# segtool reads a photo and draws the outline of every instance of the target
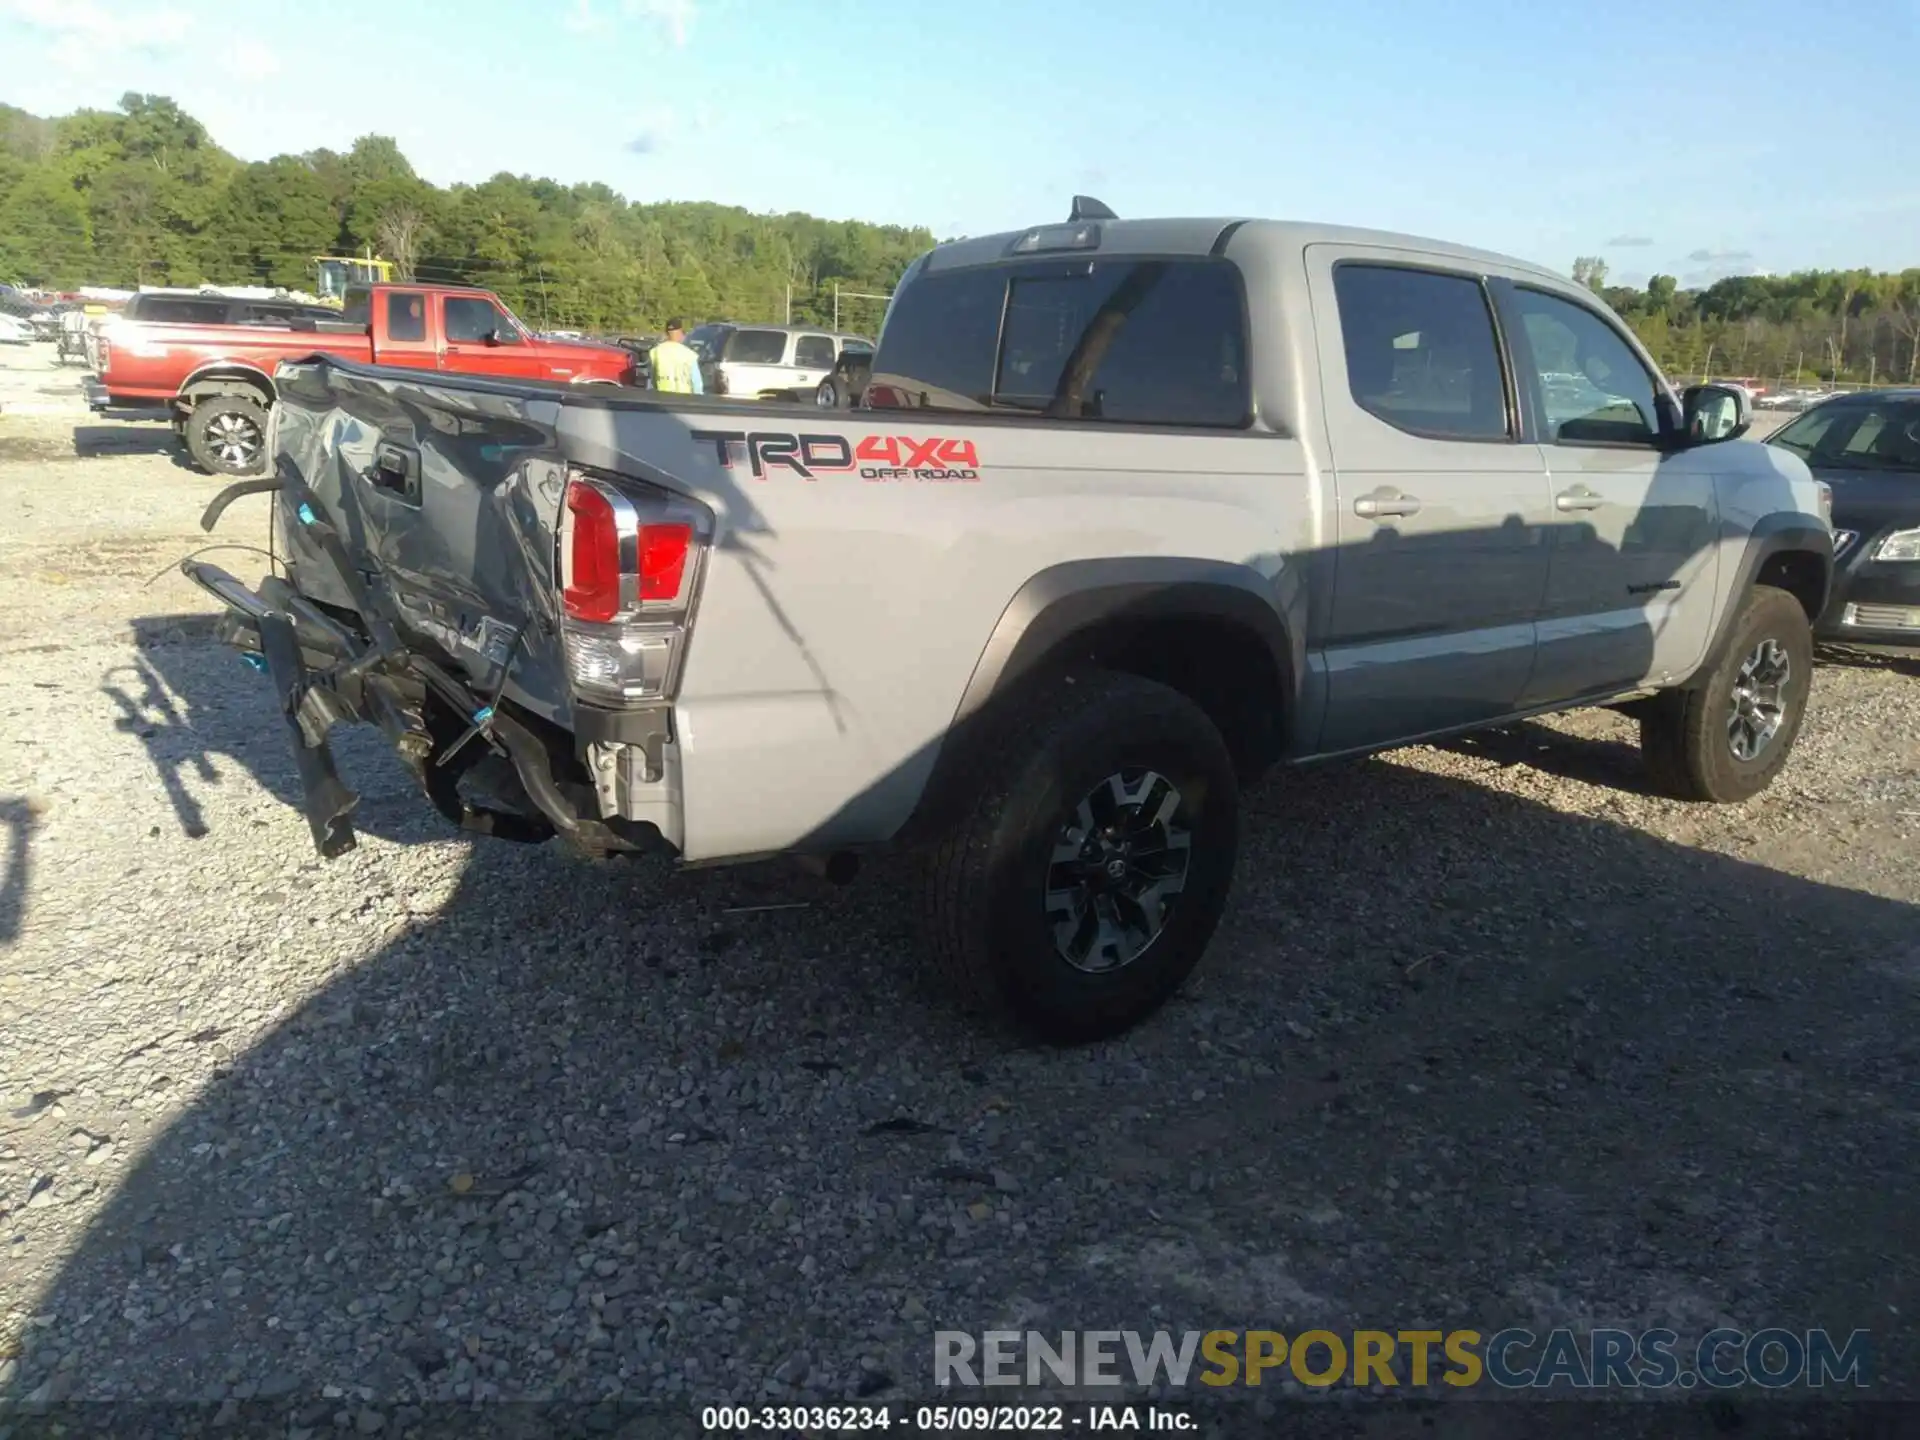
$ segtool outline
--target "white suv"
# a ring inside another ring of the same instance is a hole
[[[706,393],[763,399],[794,400],[811,397],[819,382],[830,374],[844,350],[872,352],[873,342],[864,337],[804,326],[715,323],[698,327],[687,336],[687,343],[699,354]]]

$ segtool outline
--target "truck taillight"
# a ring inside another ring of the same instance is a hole
[[[111,343],[108,337],[103,333],[96,338],[97,367],[99,372],[104,373],[110,367],[112,351]]]
[[[692,539],[692,527],[683,523],[646,524],[640,528],[637,549],[639,564],[638,598],[643,602],[671,600],[679,594]]]
[[[583,700],[616,706],[670,698],[684,653],[687,627],[705,545],[713,517],[689,499],[651,487],[620,483],[575,471],[569,472],[563,499],[558,550],[564,637],[573,687]]]
[[[620,609],[619,539],[613,504],[599,488],[588,482],[572,481],[567,485],[562,533],[562,590],[565,613],[571,618],[596,622],[610,621]]]

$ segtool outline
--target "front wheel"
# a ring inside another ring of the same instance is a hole
[[[268,411],[254,400],[236,396],[213,396],[198,403],[185,425],[184,438],[190,455],[201,468],[216,475],[249,476],[264,469]]]
[[[974,744],[975,762],[961,767],[962,814],[928,860],[926,906],[932,949],[949,979],[966,999],[1002,1012],[1048,1040],[1065,1043],[1098,1039],[1124,1031],[1157,1009],[1191,973],[1211,939],[1230,890],[1237,848],[1239,788],[1228,747],[1209,717],[1188,698],[1166,686],[1133,675],[1092,671],[1049,681],[1031,693],[1001,731]]]
[[[1682,800],[1737,804],[1765,791],[1786,763],[1801,727],[1810,693],[1813,658],[1811,625],[1797,598],[1772,586],[1756,585],[1748,595],[1735,619],[1731,642],[1717,663],[1691,686],[1654,697],[1641,714],[1641,745],[1650,776],[1661,790]]]

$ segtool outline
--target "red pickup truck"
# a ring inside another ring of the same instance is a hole
[[[637,384],[633,355],[617,346],[539,338],[526,329],[492,293],[467,287],[395,283],[350,289],[338,321],[301,318],[261,323],[175,323],[117,320],[100,334],[97,374],[85,382],[87,403],[96,411],[155,408],[171,411],[173,425],[196,464],[213,474],[254,474],[265,460],[268,413],[276,398],[275,372],[279,362],[321,354],[366,363],[478,375],[589,384]]]

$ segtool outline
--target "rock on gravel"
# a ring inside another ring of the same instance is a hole
[[[1920,821],[1920,710],[1909,666],[1831,664],[1796,762],[1773,792],[1741,810],[1688,808],[1644,795],[1627,722],[1598,712],[1269,780],[1250,795],[1237,899],[1201,974],[1159,1017],[1123,1039],[1067,1053],[1033,1048],[964,1019],[926,982],[906,884],[889,866],[844,892],[774,869],[674,874],[653,863],[603,865],[450,835],[367,736],[343,736],[341,764],[362,792],[360,848],[330,865],[312,858],[266,686],[207,640],[198,596],[146,578],[190,544],[211,485],[158,453],[63,456],[59,429],[0,421],[0,453],[0,1008],[7,1034],[0,1113],[0,1380],[6,1394],[284,1404],[313,1432],[398,1433],[422,1405],[535,1397],[661,1403],[927,1397],[934,1328],[1375,1328],[1587,1324],[1872,1329],[1882,1391],[1907,1392],[1916,1369],[1916,1087],[1920,1040],[1915,837]],[[1249,1418],[1259,1391],[1196,1402]]]

